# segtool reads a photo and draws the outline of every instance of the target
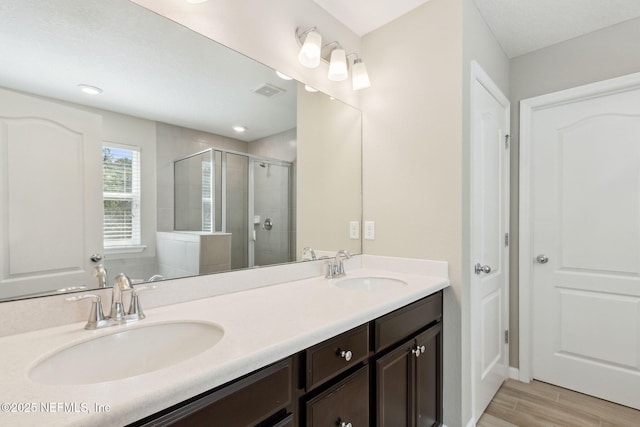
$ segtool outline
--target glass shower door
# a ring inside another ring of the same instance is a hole
[[[253,254],[248,255],[254,260],[252,266],[268,265],[289,262],[291,258],[291,188],[290,165],[256,159],[251,161],[252,167],[250,177],[250,205],[252,209],[251,216],[253,217],[251,243],[253,247]]]

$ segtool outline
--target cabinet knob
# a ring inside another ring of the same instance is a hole
[[[343,358],[348,362],[352,359],[352,353],[351,351],[339,350],[338,351],[339,356]]]
[[[416,358],[417,357],[418,357],[426,351],[426,347],[423,345],[421,346],[416,346],[416,348],[412,349],[412,354],[414,354]]]
[[[340,427],[352,427],[352,423],[348,422],[350,423],[345,422],[341,422]]]

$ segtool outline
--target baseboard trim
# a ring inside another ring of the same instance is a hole
[[[509,367],[508,374],[510,379],[518,380],[519,382],[520,378],[520,373],[518,368],[513,367]]]

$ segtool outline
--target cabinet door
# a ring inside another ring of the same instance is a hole
[[[395,427],[399,426],[416,427],[430,427],[442,425],[442,343],[441,324],[437,324],[414,338],[406,341],[389,353],[376,361],[376,392],[377,396],[376,423],[377,427]]]
[[[307,403],[306,427],[315,427],[338,426],[350,424],[354,427],[369,427],[369,368],[365,366],[335,386],[329,389]]]
[[[442,419],[442,397],[441,393],[442,387],[442,325],[438,324],[416,337],[417,348],[421,351],[420,357],[414,357],[415,369],[415,387],[416,423],[417,427],[429,427],[441,425]]]
[[[377,421],[376,426],[381,427],[413,426],[412,421],[409,415],[412,411],[412,404],[411,400],[413,383],[411,379],[413,375],[412,356],[411,350],[415,341],[411,340],[402,344],[396,349],[376,361],[376,369]]]

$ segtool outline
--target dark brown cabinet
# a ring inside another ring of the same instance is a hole
[[[430,427],[442,425],[442,292],[438,292],[367,323],[324,341],[286,359],[132,424],[130,426],[180,426],[222,425],[232,427],[370,427]]]
[[[292,392],[293,375],[292,358],[288,358],[282,361],[262,369],[219,389],[203,394],[153,416],[133,424],[131,426],[151,426],[196,427],[208,425],[222,425],[232,427],[249,427],[253,426],[268,427],[294,427],[294,419],[289,410],[293,405]]]
[[[376,360],[376,403],[377,411],[376,418],[378,427],[394,427],[400,425],[410,427],[429,427],[441,425],[442,417],[442,364],[441,349],[442,343],[441,324],[437,324],[414,338],[406,341],[397,346],[394,350]]]
[[[373,324],[376,338],[375,345],[379,352],[375,355],[376,427],[394,427],[400,425],[410,427],[429,427],[442,425],[442,294],[438,293],[377,319]]]
[[[312,390],[324,382],[353,367],[366,360],[369,355],[368,325],[365,324],[325,341],[306,350],[306,391]]]
[[[306,427],[317,427],[336,426],[340,427],[351,426],[369,426],[369,375],[368,366],[365,366],[358,371],[306,403]]]

